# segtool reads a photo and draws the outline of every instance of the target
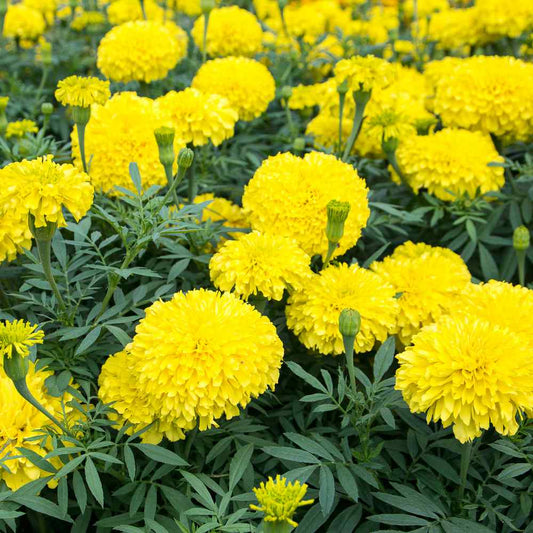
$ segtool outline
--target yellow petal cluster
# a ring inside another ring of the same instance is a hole
[[[164,23],[143,20],[124,23],[111,29],[101,40],[97,53],[97,66],[106,77],[114,81],[122,82],[137,81],[150,82],[164,78],[187,54],[187,34],[179,27],[171,22]]]
[[[376,273],[354,265],[339,264],[338,266],[331,266],[310,278],[302,290],[294,292],[290,297],[286,309],[287,325],[307,348],[316,350],[322,354],[338,355],[344,353],[343,339],[339,331],[339,316],[342,310],[347,308],[357,310],[361,316],[361,328],[355,340],[355,351],[361,353],[370,351],[377,343],[382,342],[391,334],[396,332],[396,320],[400,309],[397,301],[395,288]]]
[[[425,136],[413,136],[403,139],[396,153],[398,164],[409,185],[416,191],[425,188],[432,194],[443,200],[448,201],[466,195],[472,198],[485,193],[499,190],[504,184],[504,168],[500,166],[489,166],[490,163],[503,163],[503,159],[497,152],[489,135],[476,131],[447,128]]]
[[[243,57],[228,57],[208,61],[198,71],[192,82],[192,87],[206,93],[217,94],[227,99],[239,115],[239,119],[247,121],[254,119],[266,111],[269,104],[275,97],[275,81],[268,69],[262,64],[252,59]]]
[[[129,421],[134,425],[130,433],[152,423],[152,427],[141,436],[145,441],[158,442],[165,436],[171,440],[184,438],[184,432],[198,426],[201,431],[216,425],[216,420],[223,416],[230,418],[237,415],[250,401],[277,383],[283,355],[283,347],[273,324],[251,306],[229,293],[219,293],[201,289],[177,294],[168,302],[158,301],[146,310],[146,317],[137,325],[135,338],[124,351],[110,357],[103,366],[99,381],[99,395],[103,402],[114,402],[113,407],[117,411],[119,425]]]
[[[254,14],[236,6],[216,8],[211,11],[209,18],[207,34],[207,53],[212,57],[243,56],[252,57],[262,50],[263,30]],[[203,51],[203,43],[205,18],[203,15],[195,21],[191,34],[197,46]]]
[[[145,18],[141,9],[141,4],[139,0],[117,0],[109,5],[107,12],[107,16],[111,25],[120,25],[127,22],[134,21],[140,21]],[[144,0],[144,8],[147,19],[162,22],[164,17],[164,10],[153,0]]]
[[[507,328],[493,324],[475,315],[452,315],[442,317],[438,322],[423,329],[413,340],[413,345],[397,356],[400,366],[396,374],[396,388],[401,391],[412,412],[426,412],[427,421],[441,421],[444,427],[452,426],[455,437],[462,442],[471,441],[492,425],[501,435],[513,435],[518,429],[517,419],[524,410],[533,406],[533,353],[526,339]]]
[[[23,249],[31,249],[31,234],[26,217],[16,214],[11,209],[4,212],[0,212],[0,263],[5,260],[10,261],[14,259]]]
[[[38,10],[27,6],[23,4],[11,4],[8,8],[4,21],[3,33],[4,37],[9,38],[31,41],[36,41],[44,32],[46,28],[46,23],[42,13]]]
[[[106,18],[104,14],[98,11],[82,11],[77,13],[71,23],[71,28],[76,31],[80,32],[88,28],[89,28],[89,32],[93,28],[106,24]]]
[[[55,93],[56,99],[62,104],[66,106],[89,107],[93,104],[103,105],[110,97],[109,81],[105,81],[94,77],[83,77],[72,75],[59,81]]]
[[[210,220],[214,222],[220,221],[224,221],[223,226],[230,228],[241,228],[246,229],[250,227],[247,218],[244,213],[242,208],[229,200],[221,197],[216,197],[211,193],[206,193],[201,195],[196,196],[193,203],[197,204],[209,201],[210,203],[203,209],[202,216],[202,223]],[[229,234],[232,238],[237,238],[243,234],[240,232],[234,232]]]
[[[289,153],[278,154],[265,160],[255,173],[251,181],[246,185],[243,197],[243,206],[253,229],[265,233],[273,233],[294,239],[303,250],[311,256],[318,254],[325,256],[328,249],[328,242],[325,232],[327,217],[327,204],[332,200],[349,202],[351,207],[350,212],[345,224],[344,234],[335,253],[336,257],[355,245],[370,214],[367,198],[368,191],[363,180],[352,166],[342,162],[334,156],[312,151],[301,158]]]
[[[0,322],[0,356],[12,357],[14,352],[23,357],[28,357],[30,348],[36,344],[42,344],[44,335],[44,331],[35,331],[38,325],[33,325],[23,320],[16,320],[12,321],[6,321]]]
[[[374,262],[370,268],[393,286],[398,296],[397,300],[401,309],[397,318],[399,339],[405,345],[409,344],[412,337],[424,326],[435,322],[463,293],[470,282],[471,276],[466,265],[460,256],[449,249],[438,247],[433,247],[422,243],[418,244],[408,241],[395,249],[392,255],[379,262]]]
[[[162,120],[165,124],[174,128],[177,136],[187,143],[191,143],[196,146],[206,145],[210,140],[214,146],[218,146],[225,140],[233,136],[235,124],[238,119],[238,113],[230,104],[228,100],[218,95],[205,93],[193,88],[188,88],[180,92],[172,91],[159,98],[155,102],[155,110],[162,116]]]
[[[475,6],[482,26],[485,33],[493,40],[495,40],[503,37],[516,38],[526,31],[533,29],[533,3],[528,0],[515,0],[507,4],[497,0],[476,0]]]
[[[526,140],[533,135],[533,71],[533,65],[512,57],[504,56],[475,56],[466,59],[452,58],[429,64],[428,71],[429,78],[435,85],[434,112],[440,116],[444,125],[480,131],[515,140]]]
[[[254,488],[253,490],[260,506],[251,504],[249,508],[265,513],[265,522],[287,523],[294,527],[298,527],[298,523],[293,520],[294,515],[299,507],[314,504],[314,499],[304,500],[307,489],[307,484],[302,484],[298,481],[290,482],[284,477],[277,475],[275,481],[271,476],[266,483],[261,481],[259,488]]]
[[[334,70],[335,80],[340,84],[347,80],[349,86],[352,91],[371,91],[375,88],[382,88],[388,85],[394,80],[395,72],[391,64],[380,58],[370,55],[366,56],[356,56],[349,59],[343,59],[336,64]]]
[[[37,133],[38,129],[37,125],[33,120],[25,119],[19,120],[8,123],[6,130],[6,138],[20,138],[24,137],[27,133]]]
[[[309,266],[310,258],[298,245],[295,241],[280,235],[253,232],[242,236],[238,239],[226,241],[212,257],[209,264],[210,277],[215,287],[223,291],[232,292],[245,299],[252,295],[260,293],[268,299],[281,300],[285,290],[301,290],[307,280],[312,274]]]
[[[93,200],[93,187],[89,180],[89,176],[72,165],[68,164],[55,164],[50,156],[33,160],[12,163],[0,170],[0,181],[2,185],[0,192],[0,211],[6,212],[11,210],[14,215],[26,216],[31,213],[35,218],[35,227],[42,227],[49,223],[56,223],[59,227],[66,226],[62,208],[67,208],[77,221],[81,219],[91,207]]]

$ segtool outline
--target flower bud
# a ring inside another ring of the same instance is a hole
[[[282,98],[287,100],[291,97],[292,93],[292,87],[290,86],[283,86],[281,89],[280,93]]]
[[[382,141],[382,148],[385,154],[394,154],[396,151],[398,147],[399,143],[399,139],[395,137],[391,137],[387,138],[384,137]]]
[[[39,59],[43,66],[48,67],[52,66],[52,45],[49,41],[43,40],[40,45],[38,51],[38,55]]]
[[[188,148],[184,148],[180,150],[178,157],[178,167],[179,167],[185,170],[189,168],[192,164],[194,159],[194,151]]]
[[[200,7],[203,14],[205,15],[209,13],[216,7],[216,3],[215,0],[200,0]]]
[[[3,366],[5,373],[13,382],[17,382],[25,379],[27,375],[29,368],[29,362],[28,357],[25,357],[16,352],[11,355],[13,356],[4,355],[4,361]]]
[[[74,121],[76,125],[81,126],[85,126],[89,121],[91,114],[91,107],[72,106],[71,108],[73,121]]]
[[[519,226],[514,230],[513,237],[513,246],[516,251],[524,251],[528,249],[530,245],[530,234],[528,228],[524,226]]]
[[[158,144],[160,161],[163,166],[170,166],[173,164],[175,156],[173,147],[175,135],[175,129],[164,126],[156,129],[154,132],[157,144]]]
[[[349,88],[349,85],[347,80],[345,79],[342,83],[337,86],[337,91],[339,95],[344,95],[348,92]]]
[[[306,145],[306,141],[305,138],[301,137],[298,137],[294,140],[293,145],[293,149],[296,151],[302,151],[304,150]]]
[[[361,317],[358,311],[348,308],[343,310],[340,314],[339,319],[339,331],[343,337],[350,337],[355,338],[360,331],[361,321]]]
[[[344,234],[344,225],[350,211],[350,206],[349,202],[342,202],[335,200],[331,200],[327,206],[327,218],[326,235],[330,243],[337,244],[342,238]]]
[[[54,109],[54,105],[48,102],[44,102],[41,106],[41,113],[46,116],[49,116],[53,113]]]

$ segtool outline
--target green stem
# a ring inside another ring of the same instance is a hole
[[[185,447],[184,454],[184,458],[188,460],[192,447],[192,446],[197,436],[199,430],[197,425],[192,431],[192,432],[188,434]]]
[[[338,245],[338,243],[334,243],[330,241],[328,243],[328,249],[326,257],[324,261],[322,269],[323,268],[325,268],[329,263]]]
[[[342,151],[342,131],[343,117],[345,102],[346,94],[344,91],[343,93],[339,92],[339,113],[338,136],[338,155],[340,158]]]
[[[207,37],[208,27],[210,14],[208,11],[204,16],[204,22],[203,41],[202,58],[202,62],[205,63],[207,59]]]
[[[171,196],[173,196],[176,206],[180,205],[179,204],[179,200],[177,195],[176,190],[178,186],[183,180],[188,169],[183,167],[178,166],[178,172],[175,178],[173,179],[172,171],[170,168],[170,179],[169,174],[166,167],[165,170],[166,174],[169,181],[169,188],[163,200],[164,205],[168,202]],[[190,180],[189,183],[190,186]]]
[[[52,272],[51,261],[51,239],[40,239],[36,238],[36,243],[41,263],[45,277],[49,283],[60,307],[63,312],[66,312],[66,306],[55,280]]]
[[[288,99],[285,99],[284,106],[288,124],[289,128],[290,136],[291,140],[294,136],[295,131],[294,124],[292,117],[291,111],[289,107]]]
[[[142,15],[144,20],[147,20],[146,10],[145,9],[144,0],[140,0],[140,3]]]
[[[290,533],[295,529],[288,522],[284,521],[274,521],[276,522],[268,521],[263,521],[263,533]]]
[[[515,251],[517,260],[518,268],[518,273],[519,281],[520,285],[525,286],[525,275],[526,251],[524,250],[517,250]]]
[[[343,341],[349,377],[353,395],[355,396],[356,392],[356,381],[355,377],[354,356],[354,352],[355,336],[343,336]]]
[[[86,160],[85,145],[85,134],[86,124],[82,123],[78,123],[77,125],[78,138],[80,151],[80,155],[84,172],[88,174],[88,168]]]
[[[466,486],[468,470],[469,469],[472,453],[472,441],[462,444],[461,456],[460,473],[459,501],[460,505],[463,499]]]
[[[48,67],[43,67],[42,72],[41,80],[36,93],[35,100],[35,107],[37,107],[39,103],[40,99],[48,77]]]
[[[406,187],[410,189],[409,185],[405,176],[401,170],[397,161],[395,151],[384,150],[387,159],[395,172],[398,176],[402,184]]]
[[[164,199],[164,205],[168,201],[169,195],[169,191],[173,197],[174,204],[177,206],[179,205],[179,199],[177,195],[176,188],[178,183],[175,184],[176,180],[173,179],[174,177],[172,169],[172,163],[163,165],[164,167],[168,185],[169,187],[168,191]]]
[[[195,178],[195,174],[193,169],[194,163],[190,170],[188,180],[188,199],[190,203],[193,203],[195,198],[197,194],[197,190]]]
[[[347,160],[352,150],[356,140],[360,132],[364,118],[364,112],[371,95],[371,91],[361,91],[354,91],[355,110],[352,129],[346,145],[342,160],[343,161]]]

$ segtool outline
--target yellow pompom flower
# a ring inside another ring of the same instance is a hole
[[[159,126],[159,119],[154,108],[154,103],[151,99],[140,97],[131,92],[116,93],[104,106],[92,106],[90,119],[87,125],[85,147],[88,160],[91,160],[91,180],[96,190],[112,195],[121,194],[114,188],[118,186],[134,191],[134,187],[129,174],[129,163],[133,161],[138,164],[144,189],[154,185],[166,185],[165,172],[160,162],[157,144],[153,131]],[[71,135],[73,156],[76,166],[81,169],[82,165],[80,157],[77,132],[75,127]],[[185,145],[176,136],[175,143],[175,154]]]
[[[444,125],[480,131],[515,140],[526,140],[533,135],[533,71],[533,65],[512,57],[488,56],[475,56],[466,59],[448,58],[435,64],[430,64],[429,75],[435,85],[434,112],[440,116]]]
[[[503,37],[516,38],[520,37],[523,33],[533,28],[533,3],[529,0],[515,0],[507,4],[497,0],[476,0],[475,5],[479,19],[479,22],[482,27],[484,32],[494,41]]]
[[[334,156],[312,151],[301,158],[289,153],[279,154],[264,161],[245,188],[243,199],[243,206],[253,229],[260,232],[281,235],[294,239],[304,251],[311,256],[318,254],[325,256],[328,249],[328,242],[325,231],[327,218],[327,205],[332,199],[350,203],[351,209],[345,224],[344,233],[334,256],[342,254],[355,245],[370,214],[367,198],[368,191],[364,182],[351,165],[342,162]]]
[[[266,109],[275,96],[275,81],[268,69],[262,64],[252,59],[243,57],[228,57],[208,61],[198,71],[192,82],[192,87],[206,93],[217,94],[227,99],[233,108],[237,110],[240,120],[249,121],[261,115]]]
[[[141,2],[138,0],[117,0],[109,5],[107,12],[107,16],[111,25],[118,25],[132,21],[140,21],[144,19],[144,16],[141,7]],[[144,10],[146,14],[146,18],[149,20],[163,21],[164,15],[164,10],[153,0],[144,0]]]
[[[396,389],[400,390],[411,411],[417,413],[426,412],[427,421],[441,421],[444,427],[452,425],[455,437],[461,442],[467,442],[477,437],[492,424],[497,432],[503,435],[513,435],[518,429],[517,417],[526,409],[533,405],[533,354],[527,339],[506,328],[493,324],[474,315],[443,316],[437,323],[425,327],[413,340],[413,345],[397,356],[399,367],[396,374]]]
[[[104,81],[94,77],[83,77],[73,75],[59,81],[55,92],[55,96],[58,101],[65,106],[71,106],[87,108],[94,104],[104,105],[110,97],[109,81]]]
[[[216,197],[211,193],[207,193],[196,196],[193,203],[197,204],[209,201],[210,203],[203,209],[201,222],[206,222],[210,220],[213,222],[224,221],[223,226],[230,228],[240,228],[247,229],[250,227],[247,218],[244,213],[242,208],[225,198],[220,197]],[[244,234],[240,232],[234,232],[229,234],[231,237],[236,238]]]
[[[234,135],[234,126],[238,119],[238,113],[230,104],[228,100],[218,95],[205,93],[193,88],[188,88],[180,92],[172,91],[159,98],[155,102],[155,108],[162,118],[162,122],[174,128],[177,136],[187,143],[192,143],[196,146],[206,145],[210,140],[215,147]]]
[[[262,50],[263,31],[256,17],[250,12],[235,6],[216,8],[210,12],[207,33],[207,53],[212,57],[243,56],[252,57]],[[203,51],[203,43],[205,18],[204,14],[195,21],[191,34],[197,46]]]
[[[400,340],[404,345],[408,344],[413,336],[424,326],[435,322],[448,308],[457,299],[461,297],[471,279],[467,266],[459,255],[448,249],[420,244],[415,244],[409,241],[396,248],[393,254],[382,261],[373,263],[370,268],[394,287],[397,294],[400,311],[397,320]]]
[[[226,241],[212,257],[209,264],[210,276],[216,288],[228,292],[232,291],[237,295],[245,299],[252,295],[260,293],[268,299],[281,300],[285,290],[301,290],[305,282],[313,274],[309,267],[310,257],[298,245],[294,240],[278,235],[253,232],[242,236],[236,240]]]
[[[434,14],[431,18],[427,27],[427,40],[437,42],[438,48],[448,50],[454,50],[461,49],[467,45],[471,46],[484,43],[487,39],[480,20],[481,11],[478,6],[464,9],[451,9],[442,11]]]
[[[21,138],[30,133],[37,133],[38,129],[37,124],[33,120],[25,119],[20,120],[8,123],[6,130],[6,138]]]
[[[288,102],[290,109],[300,110],[317,106],[324,106],[326,102],[330,102],[338,100],[336,80],[331,79],[325,82],[309,85],[299,85],[292,88],[292,92]]]
[[[97,28],[106,24],[106,18],[104,14],[98,11],[83,11],[76,14],[74,18],[71,23],[71,28],[76,31],[80,32],[86,29],[92,30]]]
[[[383,88],[392,82],[395,76],[395,72],[391,64],[384,60],[371,55],[366,56],[358,56],[342,60],[337,63],[334,68],[335,80],[340,84],[347,81],[351,90],[356,91],[362,90],[367,92],[377,88]]]
[[[283,355],[283,347],[273,324],[251,306],[230,293],[220,293],[201,289],[177,294],[168,302],[158,301],[146,310],[146,317],[139,322],[134,339],[123,352],[110,357],[103,366],[99,381],[99,397],[106,403],[114,402],[120,425],[128,421],[134,425],[128,432],[136,431],[150,423],[154,423],[151,429],[140,437],[144,440],[157,443],[165,436],[171,440],[184,439],[184,433],[197,425],[201,431],[217,425],[216,420],[224,416],[228,419],[239,414],[239,409],[277,383]]]
[[[30,8],[35,9],[41,13],[44,17],[47,24],[52,25],[54,21],[54,16],[57,9],[57,0],[23,0],[22,4]]]
[[[490,137],[480,132],[446,128],[435,133],[425,136],[413,136],[403,139],[396,152],[398,164],[409,185],[416,191],[425,188],[432,194],[443,200],[448,201],[464,195],[474,198],[480,194],[499,190],[504,184],[504,168],[500,166],[489,166],[490,163],[503,163],[503,159],[496,150]]]
[[[356,309],[361,314],[361,328],[355,340],[355,351],[361,353],[371,351],[376,343],[383,342],[390,335],[396,332],[396,319],[399,312],[399,305],[395,297],[396,291],[394,287],[375,273],[354,265],[341,264],[337,266],[330,266],[308,280],[302,290],[296,291],[290,296],[286,309],[287,325],[307,348],[316,350],[322,354],[338,355],[344,353],[343,339],[339,331],[339,315],[343,309]]]
[[[190,17],[194,17],[201,14],[202,12],[200,0],[168,0],[168,7],[180,13],[184,13]],[[220,0],[216,0],[215,3],[218,4]]]
[[[101,40],[97,53],[97,66],[106,77],[116,82],[142,81],[147,83],[164,78],[187,54],[187,33],[172,22],[163,23],[142,20],[124,23],[111,29]]]
[[[10,261],[14,259],[23,249],[30,249],[32,236],[28,224],[27,218],[18,214],[14,214],[11,209],[0,214],[0,263],[5,260]]]
[[[8,6],[4,21],[3,34],[5,38],[16,38],[27,41],[36,41],[44,32],[46,28],[46,22],[41,12],[23,4],[16,4]]]
[[[54,223],[61,227],[66,226],[62,208],[67,208],[78,222],[92,206],[94,189],[89,180],[89,176],[70,164],[55,164],[50,156],[33,160],[12,163],[0,170],[0,181],[3,187],[0,193],[0,210],[5,211],[12,210],[14,214],[26,215],[30,214],[34,216],[35,227],[42,227],[50,223]]]
[[[294,527],[298,527],[298,523],[293,520],[294,515],[299,507],[314,504],[314,499],[304,500],[307,489],[307,484],[300,484],[299,480],[291,483],[284,477],[277,475],[275,481],[271,476],[266,483],[262,482],[259,487],[253,490],[260,506],[251,504],[249,508],[265,513],[265,522],[273,522],[280,524],[287,523]]]
[[[44,331],[35,331],[38,326],[22,320],[16,320],[12,321],[6,321],[0,322],[0,356],[13,357],[13,351],[23,357],[29,356],[29,349],[36,344],[42,344],[44,336]]]

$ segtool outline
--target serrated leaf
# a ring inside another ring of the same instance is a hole
[[[337,464],[336,467],[337,472],[337,476],[342,487],[347,494],[349,498],[357,502],[359,497],[359,493],[357,483],[353,475],[348,468],[341,464]]]
[[[251,458],[255,447],[251,444],[241,447],[236,453],[230,463],[229,476],[229,486],[231,492],[233,490],[241,479],[247,467],[250,463]]]
[[[334,477],[329,467],[323,465],[320,467],[319,480],[319,501],[322,513],[324,516],[328,516],[332,509],[335,497],[335,482]]]
[[[160,446],[152,444],[146,443],[139,444],[132,445],[141,451],[148,457],[153,460],[159,462],[169,464],[176,466],[186,466],[189,464],[185,460],[175,453]]]
[[[91,458],[87,457],[85,465],[85,479],[90,491],[102,508],[104,502],[103,493],[103,489],[101,481],[97,470]]]

